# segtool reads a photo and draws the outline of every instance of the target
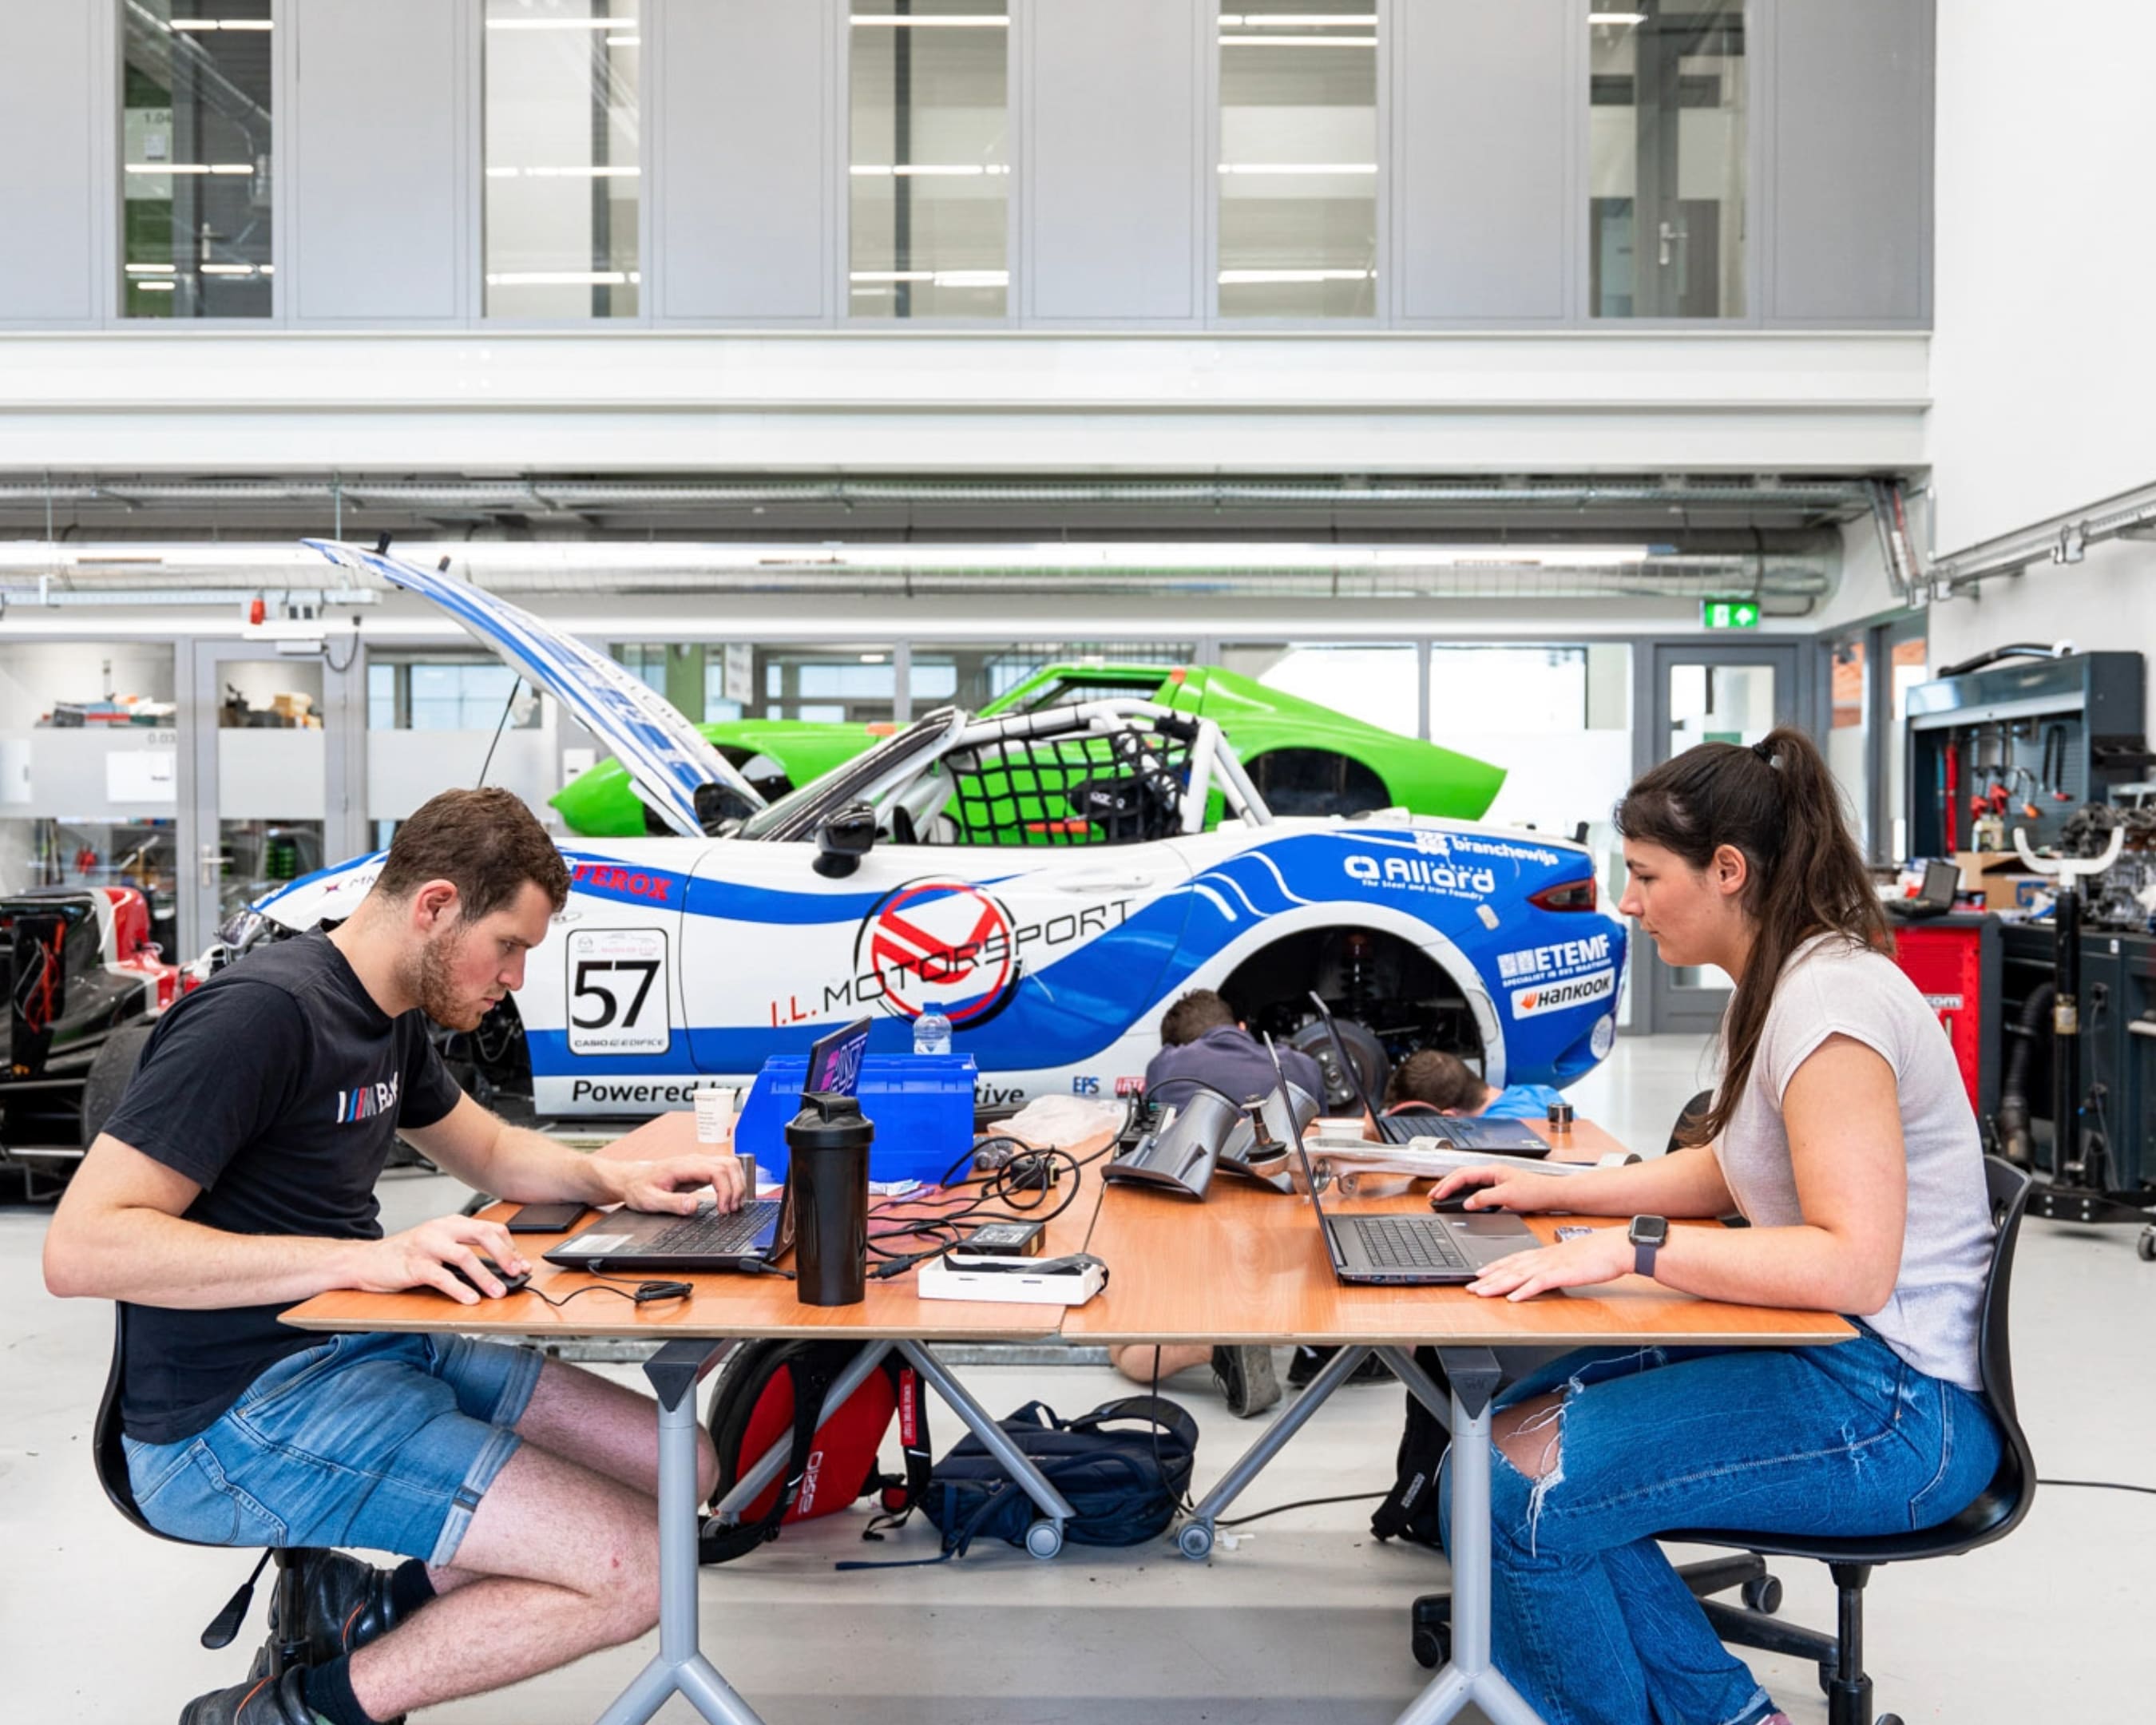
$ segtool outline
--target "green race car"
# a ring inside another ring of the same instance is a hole
[[[1422,814],[1476,820],[1486,814],[1507,777],[1504,769],[1427,742],[1408,738],[1218,667],[1127,665],[1059,665],[1045,667],[979,710],[983,718],[1103,698],[1139,699],[1215,721],[1240,755],[1254,783],[1274,813],[1286,815],[1342,814],[1396,806]],[[746,719],[702,724],[701,734],[767,798],[773,799],[864,752],[895,726]],[[619,761],[608,759],[581,773],[551,799],[572,832],[589,837],[634,837],[647,832],[644,810]]]

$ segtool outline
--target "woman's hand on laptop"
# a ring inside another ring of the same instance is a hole
[[[1444,1176],[1432,1191],[1433,1207],[1453,1199],[1462,1199],[1461,1208],[1471,1211],[1505,1209],[1524,1214],[1569,1208],[1565,1178],[1555,1176],[1521,1173],[1496,1166],[1486,1165],[1455,1169]]]
[[[1480,1276],[1467,1286],[1470,1293],[1492,1297],[1501,1296],[1517,1302],[1547,1291],[1607,1282],[1633,1271],[1635,1251],[1624,1227],[1605,1227],[1547,1246],[1513,1254],[1485,1266]]]
[[[718,1211],[726,1214],[739,1209],[746,1195],[741,1161],[729,1152],[706,1152],[648,1161],[621,1163],[612,1165],[619,1191],[619,1200],[632,1210],[688,1214],[697,1209],[706,1188],[711,1189]]]

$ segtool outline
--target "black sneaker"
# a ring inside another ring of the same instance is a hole
[[[1231,1414],[1239,1418],[1249,1418],[1275,1405],[1281,1399],[1281,1389],[1276,1374],[1270,1346],[1215,1347],[1212,1353],[1212,1372],[1225,1398]]]
[[[1297,1346],[1290,1364],[1287,1380],[1290,1388],[1306,1388],[1338,1351],[1337,1347]],[[1382,1359],[1373,1353],[1368,1355],[1348,1378],[1347,1383],[1391,1382],[1393,1375]]]
[[[305,1702],[305,1668],[295,1666],[286,1671],[280,1680],[256,1676],[242,1683],[200,1696],[187,1704],[180,1717],[180,1725],[319,1725],[319,1717]]]
[[[317,1666],[367,1644],[396,1625],[389,1587],[391,1574],[341,1552],[321,1550],[302,1560],[300,1588],[303,1604],[301,1662]],[[268,1675],[274,1648],[284,1635],[274,1594],[270,1612],[270,1634],[249,1671],[250,1681]]]

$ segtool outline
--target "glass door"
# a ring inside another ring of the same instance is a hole
[[[1795,642],[1724,647],[1658,644],[1653,649],[1652,712],[1642,771],[1704,742],[1756,744],[1778,725],[1801,723],[1800,645]],[[1633,942],[1650,1007],[1649,1029],[1658,1032],[1712,1031],[1718,1024],[1731,992],[1725,973],[1712,967],[1672,967],[1661,963],[1651,940],[1639,937]]]

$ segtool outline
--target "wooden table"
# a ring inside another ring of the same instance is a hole
[[[1856,1332],[1837,1316],[1700,1301],[1637,1276],[1517,1302],[1471,1295],[1463,1287],[1349,1285],[1337,1279],[1311,1199],[1216,1177],[1203,1205],[1147,1187],[1117,1184],[1106,1192],[1087,1250],[1111,1266],[1109,1287],[1065,1319],[1063,1335],[1096,1343],[1306,1343],[1338,1348],[1312,1382],[1281,1412],[1177,1530],[1178,1548],[1195,1560],[1213,1550],[1217,1518],[1372,1352],[1453,1432],[1453,1654],[1397,1725],[1440,1725],[1474,1702],[1498,1725],[1543,1725],[1490,1660],[1490,1408],[1501,1377],[1493,1348],[1604,1345],[1809,1345],[1847,1339]],[[1427,1187],[1389,1197],[1325,1198],[1327,1212],[1429,1214]],[[1553,1146],[1559,1158],[1590,1162],[1623,1147],[1584,1122]],[[1546,1242],[1559,1225],[1625,1225],[1618,1218],[1532,1216],[1522,1219]],[[1412,1357],[1424,1344],[1435,1348],[1450,1384],[1442,1391]]]
[[[659,1346],[644,1368],[658,1396],[661,1612],[660,1651],[601,1717],[599,1725],[643,1725],[679,1692],[713,1725],[762,1725],[703,1654],[699,1643],[696,1386],[740,1340],[767,1338],[847,1340],[867,1343],[826,1396],[826,1414],[839,1406],[895,1348],[923,1375],[1032,1499],[1041,1515],[1027,1532],[1027,1550],[1044,1558],[1059,1552],[1071,1507],[927,1346],[931,1342],[1036,1341],[1056,1335],[1065,1312],[1062,1307],[920,1299],[911,1273],[870,1284],[860,1304],[832,1308],[801,1304],[789,1280],[730,1274],[689,1276],[690,1298],[641,1306],[595,1292],[559,1308],[536,1296],[536,1288],[558,1300],[578,1288],[607,1286],[599,1277],[545,1264],[542,1255],[562,1236],[527,1235],[519,1240],[535,1268],[526,1290],[471,1307],[432,1291],[382,1295],[341,1291],[324,1294],[284,1312],[282,1321],[311,1330],[436,1332],[545,1340],[576,1337],[645,1337]],[[1084,1249],[1101,1190],[1097,1163],[1083,1170],[1074,1200],[1047,1225],[1046,1252],[1055,1255]],[[719,1507],[722,1515],[751,1502],[783,1466],[788,1445],[780,1441],[748,1470]],[[900,1204],[872,1209],[870,1230],[890,1218],[928,1208]],[[1081,1158],[1106,1146],[1105,1134],[1069,1147]],[[501,1204],[481,1214],[503,1220],[515,1207]]]
[[[762,1725],[698,1649],[695,1386],[741,1338],[857,1339],[872,1343],[833,1389],[826,1409],[840,1403],[894,1347],[922,1373],[1042,1509],[1027,1547],[1044,1558],[1057,1551],[1070,1508],[924,1344],[932,1341],[1019,1341],[1060,1335],[1097,1343],[1291,1343],[1337,1346],[1339,1350],[1178,1529],[1178,1544],[1192,1557],[1210,1549],[1218,1514],[1372,1351],[1454,1431],[1453,1658],[1400,1717],[1399,1725],[1438,1725],[1474,1701],[1498,1725],[1542,1725],[1489,1660],[1490,1405],[1500,1380],[1492,1347],[1620,1343],[1800,1345],[1844,1339],[1855,1332],[1835,1317],[1701,1301],[1631,1276],[1584,1294],[1552,1295],[1522,1303],[1483,1300],[1459,1288],[1348,1286],[1336,1281],[1308,1197],[1270,1192],[1223,1175],[1201,1204],[1138,1186],[1104,1187],[1089,1168],[1076,1199],[1048,1226],[1050,1254],[1088,1250],[1110,1264],[1109,1287],[1081,1309],[919,1300],[909,1276],[872,1284],[860,1306],[830,1308],[800,1305],[789,1281],[735,1276],[694,1276],[690,1300],[639,1307],[596,1295],[557,1310],[526,1291],[474,1309],[433,1293],[322,1295],[285,1313],[285,1321],[311,1329],[431,1331],[541,1338],[594,1336],[643,1337],[661,1345],[644,1368],[660,1401],[660,1651],[602,1717],[598,1725],[641,1725],[679,1691],[715,1725]],[[1556,1148],[1559,1157],[1589,1161],[1622,1147],[1583,1122]],[[785,1451],[776,1445],[721,1507],[746,1504],[774,1477]],[[1427,1210],[1425,1190],[1342,1201],[1342,1210]],[[596,1279],[541,1264],[532,1284],[557,1297]],[[1412,1358],[1417,1346],[1435,1345],[1450,1383],[1443,1393]],[[534,1260],[553,1240],[531,1235],[525,1249]],[[1547,1239],[1557,1223],[1534,1217],[1528,1224]]]

